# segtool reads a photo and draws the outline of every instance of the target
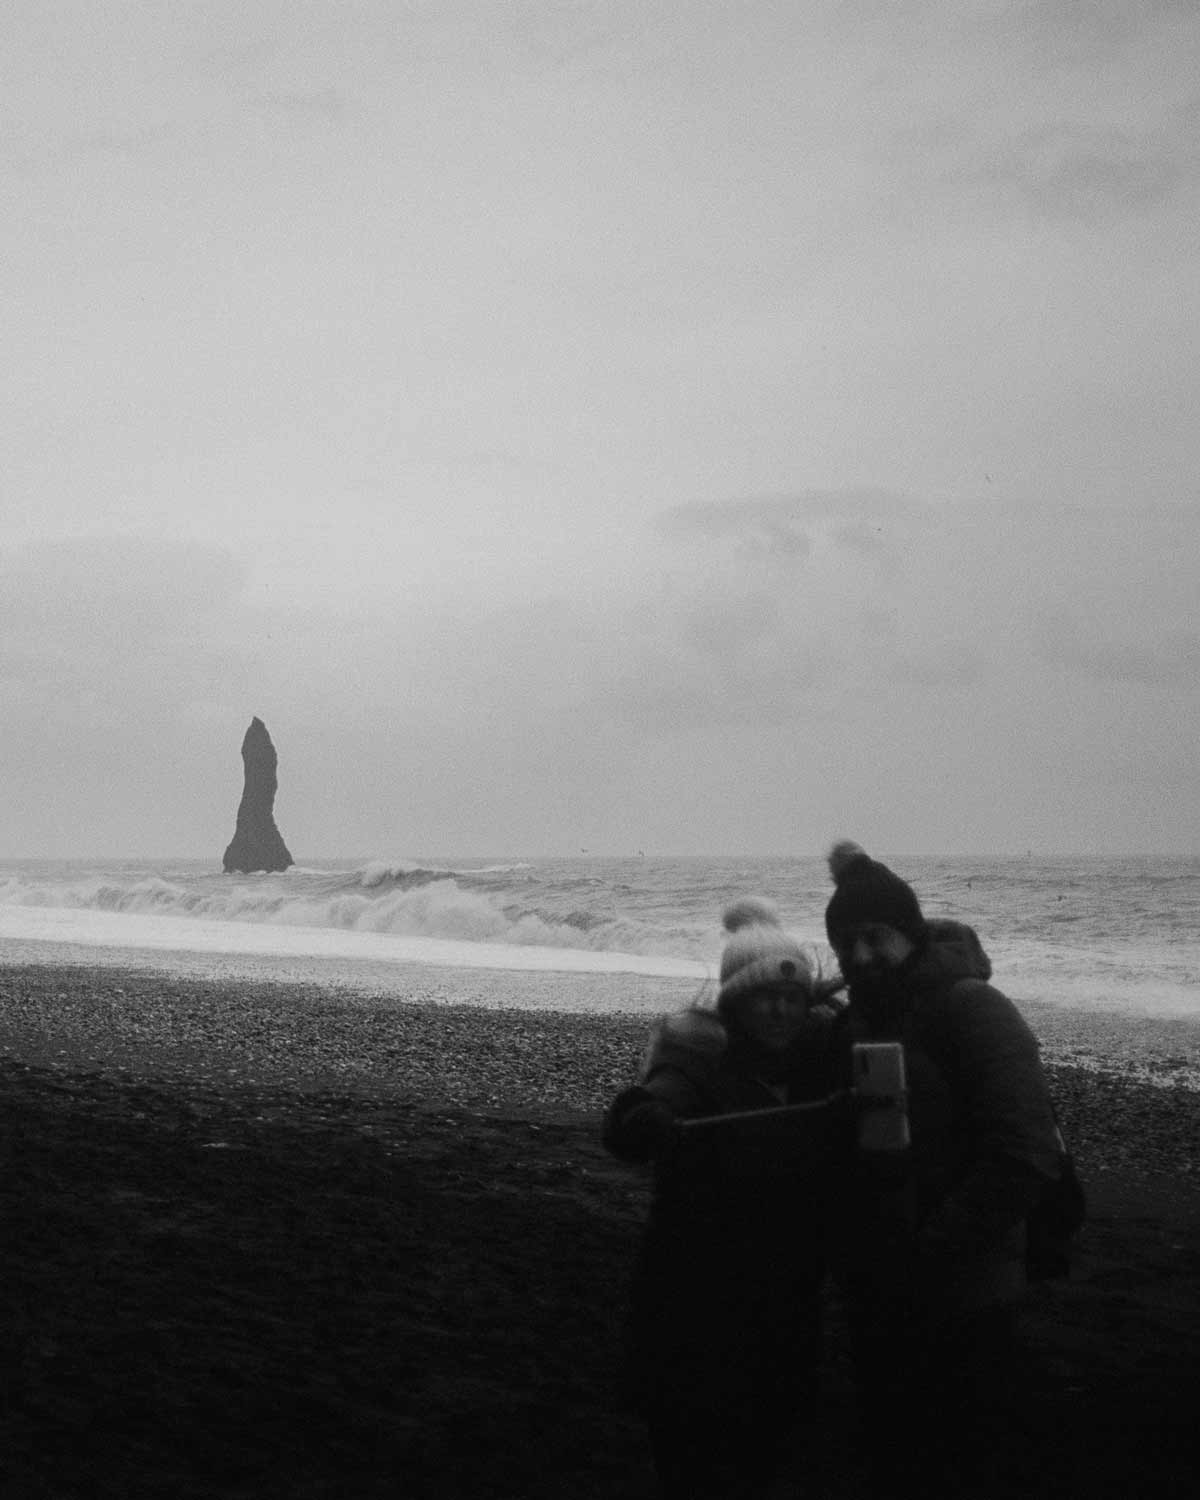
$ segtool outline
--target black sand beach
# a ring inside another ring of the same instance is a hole
[[[16,965],[0,969],[0,1061],[4,1435],[0,1492],[7,1497],[433,1497],[648,1499],[654,1493],[639,1430],[613,1397],[624,1285],[645,1205],[645,1180],[607,1158],[597,1143],[598,1108],[632,1074],[645,1037],[646,1017],[484,1008],[464,1001],[495,985],[544,1006],[553,992],[589,984],[642,989],[649,1014],[685,1000],[688,986],[633,980],[415,970],[407,1001],[344,986],[190,977],[104,964]],[[1200,1095],[1192,1090],[1199,1029],[1048,1016],[1039,1024],[1057,1101],[1093,1200],[1073,1279],[1037,1290],[1029,1314],[1029,1418],[1013,1438],[1028,1496],[1188,1496],[1194,1491],[1194,1384],[1200,1344]],[[810,1495],[859,1494],[855,1421],[834,1305],[825,1408],[804,1449]]]

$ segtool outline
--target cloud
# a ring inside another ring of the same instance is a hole
[[[239,594],[245,579],[245,568],[228,550],[207,544],[163,541],[135,537],[95,536],[43,542],[0,554],[0,616],[8,632],[41,640],[64,638],[85,649],[118,637],[126,650],[144,635],[190,628],[196,617],[210,614]]]
[[[972,687],[982,682],[988,674],[989,664],[983,651],[968,645],[953,643],[920,651],[902,649],[880,659],[884,672],[893,675],[896,681],[920,689],[959,689]]]
[[[951,694],[964,704],[1045,676],[1048,666],[1114,682],[1191,682],[1197,676],[1200,648],[1184,623],[1192,595],[1197,520],[1191,509],[1139,500],[1126,506],[1067,506],[993,498],[972,502],[934,502],[882,490],[852,489],[679,507],[666,519],[680,545],[658,615],[658,633],[623,683],[625,701],[640,725],[669,733],[672,713],[692,724],[784,723],[803,701],[795,687],[835,699],[844,691],[906,695]],[[805,545],[772,551],[772,541],[781,534]]]
[[[196,147],[197,137],[194,127],[179,120],[160,119],[143,125],[101,126],[86,131],[61,133],[56,127],[44,132],[36,143],[13,157],[14,168],[23,174],[36,175],[70,169],[134,163],[165,157],[175,157]]]
[[[964,111],[898,127],[885,159],[899,180],[943,194],[980,198],[1002,208],[1018,207],[1038,221],[1097,224],[1148,214],[1171,201],[1200,179],[1200,150],[1196,148],[1197,110],[1194,98],[1136,126],[1061,114],[1031,124],[1025,110],[1016,129],[1010,117],[987,122]]]
[[[1090,222],[1143,213],[1167,201],[1198,174],[1200,155],[1194,148],[1163,136],[1116,130],[1093,130],[1067,125],[1024,132],[1012,140],[977,146],[973,161],[965,161],[947,173],[947,181],[982,187],[996,194],[1015,196],[1039,219]]]
[[[171,120],[158,123],[126,128],[103,128],[67,138],[57,155],[66,160],[99,157],[135,158],[156,151],[165,146],[174,147],[184,135],[182,125]]]
[[[1147,40],[1172,39],[1177,36],[1177,22],[1191,30],[1196,18],[1194,0],[1142,0],[1134,6],[1126,0],[1087,0],[1067,5],[1063,0],[1021,0],[968,22],[969,31],[983,39],[994,36],[1019,42],[1023,50],[1042,68],[1064,64],[1091,65],[1126,54]],[[955,4],[956,19],[961,18],[961,8]]]
[[[392,603],[346,598],[337,606],[274,606],[260,578],[251,597],[247,566],[222,547],[104,536],[50,544],[0,558],[9,699],[20,689],[58,722],[113,728],[131,713],[170,725],[231,726],[269,705],[299,733],[327,735],[333,723],[349,742],[379,736],[412,744],[484,734],[532,749],[549,735],[576,737],[615,726],[640,735],[669,735],[688,729],[797,723],[837,678],[878,676],[939,688],[970,680],[970,645],[913,616],[924,585],[908,579],[909,558],[924,556],[932,525],[929,507],[882,491],[812,492],[789,497],[683,506],[624,546],[630,563],[619,578],[564,570],[562,586],[499,608],[466,595],[432,610],[400,595]]]
[[[976,680],[983,667],[978,653],[913,617],[912,599],[924,600],[924,586],[909,579],[909,558],[923,559],[937,523],[936,510],[910,497],[876,489],[808,490],[789,496],[696,502],[674,507],[656,520],[662,550],[649,553],[642,585],[646,598],[608,603],[595,635],[621,641],[620,653],[603,656],[593,702],[644,734],[664,735],[701,730],[799,725],[811,717],[814,702],[850,679],[904,681],[915,688],[956,686]]]
[[[833,538],[837,544],[848,551],[870,559],[884,559],[895,550],[884,537],[882,524],[874,525],[864,522],[852,522],[834,529]]]
[[[1180,628],[1151,635],[1115,636],[1089,622],[1051,615],[1041,619],[1034,634],[1035,649],[1042,662],[1103,682],[1157,686],[1200,686],[1200,633]]]
[[[759,642],[760,649],[729,650],[718,659],[690,649],[684,641],[658,641],[653,647],[615,664],[607,676],[601,678],[591,697],[590,708],[600,718],[621,723],[641,735],[660,736],[728,728],[751,729],[802,723],[812,712],[814,700],[837,658],[820,648],[822,643],[780,639]]]
[[[836,491],[812,490],[785,496],[691,502],[662,511],[658,520],[666,534],[729,544],[748,557],[769,560],[793,561],[810,559],[819,540],[856,554],[877,557],[891,552],[896,542],[929,522],[929,508],[910,497],[883,489],[849,489]]]
[[[1190,626],[1196,522],[1188,512],[1143,503],[1116,510],[925,501],[880,491],[846,490],[681,507],[662,525],[622,534],[619,569],[599,556],[502,605],[471,589],[433,602],[398,587],[393,596],[271,604],[269,580],[222,546],[96,536],[0,554],[0,690],[9,770],[0,811],[31,849],[73,848],[73,830],[88,828],[94,846],[191,849],[221,848],[237,801],[240,739],[252,713],[266,720],[285,764],[281,823],[294,849],[354,852],[555,846],[582,820],[590,843],[614,828],[661,827],[663,841],[688,842],[678,830],[754,765],[753,801],[768,809],[803,765],[838,806],[860,807],[880,759],[903,768],[908,787],[939,778],[960,788],[942,813],[976,817],[970,786],[990,777],[1018,801],[1022,780],[1041,778],[1046,754],[1075,767],[1089,745],[1096,772],[1148,740],[1165,764],[1183,756],[1200,668],[1200,639]],[[1177,687],[1178,710],[1137,723],[1138,683]],[[775,528],[805,546],[768,549]],[[721,840],[760,835],[722,823]]]
[[[660,521],[665,531],[719,543],[729,543],[740,551],[758,558],[806,558],[811,550],[811,539],[804,525],[804,518],[795,501],[788,499],[759,499],[742,501],[693,502],[671,508],[661,514]]]
[[[243,42],[224,43],[220,45],[201,49],[195,54],[194,63],[197,70],[225,84],[243,86],[260,76],[283,52],[284,46],[282,39],[260,38]]]
[[[338,120],[344,117],[350,109],[350,96],[333,86],[315,89],[300,89],[267,91],[252,96],[251,103],[265,112],[300,121]]]
[[[1200,61],[1200,16],[1192,0],[1164,0],[1131,7],[1120,0],[1083,0],[1070,6],[1059,0],[1032,0],[965,14],[962,6],[946,7],[940,33],[931,33],[919,50],[904,52],[912,67],[889,69],[880,102],[895,107],[883,160],[896,187],[892,196],[900,212],[912,214],[912,193],[1024,211],[1037,221],[1095,224],[1148,214],[1169,203],[1200,177],[1196,76]]]
[[[625,704],[635,721],[665,730],[732,723],[774,725],[802,718],[812,690],[827,678],[838,656],[820,626],[806,619],[794,602],[771,591],[698,596],[682,606],[671,634],[659,637],[650,653],[641,660],[636,681],[626,695]]]
[[[576,0],[571,4],[546,8],[537,7],[515,13],[509,20],[516,42],[532,56],[558,66],[589,58],[618,44],[623,55],[630,50],[628,44],[640,40],[635,10],[622,20],[614,17],[611,0]]]

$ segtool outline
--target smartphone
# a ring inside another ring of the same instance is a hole
[[[858,1120],[859,1147],[864,1151],[891,1152],[904,1150],[910,1143],[904,1050],[900,1042],[853,1044],[853,1089],[859,1107]]]

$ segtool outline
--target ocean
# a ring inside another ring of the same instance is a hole
[[[0,961],[59,962],[65,948],[112,962],[114,953],[152,953],[164,967],[186,967],[189,954],[286,959],[292,977],[307,961],[370,969],[373,984],[394,971],[397,994],[403,992],[405,965],[629,976],[631,992],[640,976],[704,983],[715,975],[722,943],[721,911],[739,895],[765,895],[777,903],[784,924],[833,967],[824,939],[823,912],[831,887],[824,858],[674,857],[583,858],[352,860],[311,862],[277,875],[225,875],[212,861],[0,861]],[[917,890],[927,916],[951,916],[975,926],[992,960],[996,983],[1015,999],[1091,1012],[1200,1021],[1200,859],[1177,857],[902,857],[879,854]]]

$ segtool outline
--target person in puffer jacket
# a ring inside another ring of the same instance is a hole
[[[800,1420],[811,1415],[815,1369],[820,1355],[820,1290],[825,1271],[829,1199],[853,1142],[853,1122],[838,1094],[831,996],[841,983],[822,982],[814,960],[781,927],[772,904],[751,897],[728,908],[723,919],[727,933],[715,1011],[698,1006],[664,1019],[654,1028],[637,1084],[615,1097],[604,1120],[603,1142],[622,1161],[653,1163],[653,1200],[631,1283],[625,1392],[646,1421],[661,1492],[667,1500],[747,1500],[765,1494]]]
[[[843,842],[828,857],[836,889],[826,911],[827,933],[849,985],[849,1003],[836,1024],[849,1069],[853,1044],[891,1041],[903,1044],[911,1147],[899,1154],[859,1152],[838,1202],[837,1259],[854,1338],[858,1382],[875,1491],[879,1495],[939,1494],[976,1497],[1003,1492],[1003,1459],[1014,1391],[1016,1313],[1024,1293],[1024,1222],[1029,1211],[1059,1173],[1060,1140],[1035,1037],[1013,1003],[989,983],[992,967],[972,928],[952,921],[926,921],[912,887],[854,843]]]

